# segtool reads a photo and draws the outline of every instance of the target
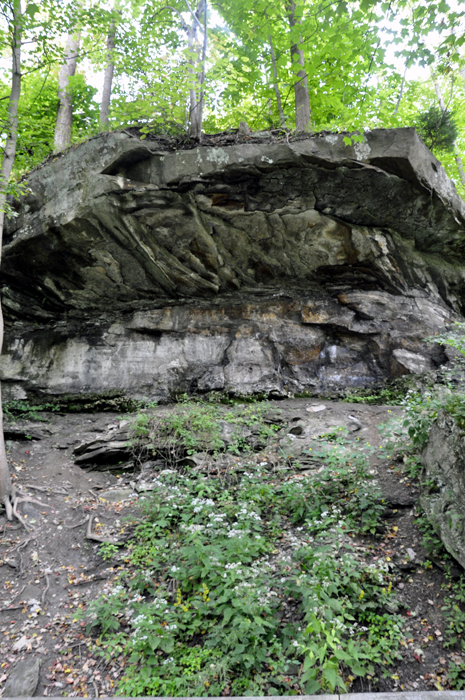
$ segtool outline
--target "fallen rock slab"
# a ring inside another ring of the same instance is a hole
[[[39,673],[40,669],[39,658],[31,656],[26,657],[23,661],[21,661],[12,669],[6,682],[3,693],[3,697],[25,697],[33,695],[37,687],[39,680]]]

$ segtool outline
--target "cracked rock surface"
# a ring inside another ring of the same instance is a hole
[[[365,143],[345,147],[342,134],[327,134],[293,142],[254,138],[248,143],[169,150],[161,139],[142,141],[129,133],[102,134],[49,161],[28,175],[29,193],[16,203],[17,217],[9,221],[5,237],[2,291],[7,330],[0,372],[5,398],[33,398],[94,393],[160,399],[175,391],[221,391],[240,394],[261,392],[277,396],[304,391],[325,392],[337,388],[381,383],[386,378],[431,370],[446,360],[438,347],[425,345],[423,338],[442,330],[447,322],[461,318],[464,302],[465,206],[441,166],[411,129],[368,131]]]

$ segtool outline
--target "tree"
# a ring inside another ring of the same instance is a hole
[[[311,126],[311,115],[307,73],[305,69],[305,59],[303,50],[301,46],[301,36],[295,36],[295,30],[299,28],[302,23],[295,0],[287,0],[287,11],[290,29],[291,44],[290,49],[291,60],[293,68],[297,68],[296,78],[294,83],[296,131],[309,131]]]
[[[23,26],[23,17],[21,5],[21,0],[13,0],[11,7],[11,15],[7,18],[9,23],[10,43],[12,55],[11,80],[11,90],[8,105],[8,118],[6,126],[7,137],[3,152],[3,156],[0,171],[0,262],[8,185],[12,171],[16,153],[18,122],[18,107],[21,90],[21,45]],[[7,518],[11,520],[15,509],[15,494],[10,477],[6,453],[3,429],[3,415],[1,403],[1,387],[0,390],[0,500],[6,509]],[[3,345],[3,318],[0,304],[0,353]]]
[[[465,172],[463,163],[457,142],[457,130],[454,123],[451,118],[446,106],[438,79],[433,73],[432,77],[433,83],[443,119],[449,128],[451,133],[451,139],[450,148],[453,150],[458,172],[462,184],[465,188]]]
[[[282,102],[278,79],[277,65],[276,58],[272,36],[268,32],[268,38],[270,49],[270,56],[272,65],[273,79],[273,86],[275,93],[280,125],[282,128],[286,128],[286,118],[283,111]],[[268,21],[268,17],[266,9],[264,11],[265,17]]]
[[[70,80],[75,75],[80,43],[80,30],[68,35],[66,45],[65,60],[60,71],[58,81],[58,97],[59,103],[56,122],[54,140],[54,148],[58,151],[65,149],[71,144],[71,139],[73,112],[73,104]]]
[[[10,49],[12,58],[10,77],[10,89],[6,119],[3,125],[3,131],[6,135],[0,169],[0,262],[5,215],[9,210],[7,198],[8,194],[18,194],[18,188],[10,182],[17,151],[19,107],[23,78],[22,44],[26,43],[33,46],[28,53],[29,70],[43,68],[46,64],[57,60],[58,54],[56,47],[51,40],[53,34],[50,30],[50,16],[54,17],[56,31],[61,31],[67,24],[67,8],[52,0],[42,0],[41,9],[33,2],[27,2],[24,13],[22,9],[22,0],[12,0],[11,3],[2,3],[0,13],[6,28],[1,33],[2,44]],[[17,510],[18,503],[33,499],[18,496],[12,484],[6,454],[3,429],[3,415],[0,395],[0,502],[5,507],[7,519],[11,520],[14,516],[21,521],[27,530],[27,525]],[[3,323],[0,304],[0,351],[3,344]]]
[[[109,117],[112,88],[115,66],[115,56],[114,52],[116,35],[117,17],[121,18],[120,0],[116,0],[114,7],[114,12],[116,17],[112,19],[107,36],[106,45],[106,61],[100,110],[99,121],[103,129],[108,129],[109,125]]]
[[[196,140],[200,140],[202,128],[204,99],[205,68],[207,45],[207,0],[199,0],[197,8],[195,12],[193,12],[187,0],[185,0],[192,17],[192,23],[186,27],[188,39],[189,61],[189,68],[191,84],[189,89],[190,101],[189,124],[189,135]],[[202,43],[198,39],[198,34],[199,28],[203,36]]]

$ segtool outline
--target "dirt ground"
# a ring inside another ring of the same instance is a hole
[[[122,656],[107,663],[91,650],[96,648],[87,634],[84,623],[74,618],[76,609],[98,596],[117,575],[117,563],[113,567],[99,555],[100,542],[88,538],[90,517],[92,535],[124,539],[127,516],[137,513],[137,498],[119,500],[135,477],[133,471],[90,471],[74,464],[73,450],[79,445],[119,428],[123,418],[115,413],[44,415],[47,421],[10,424],[7,430],[7,444],[12,476],[16,486],[38,502],[21,504],[20,509],[31,530],[27,533],[15,524],[7,524],[4,515],[0,515],[0,697],[9,675],[18,662],[26,658],[40,660],[40,679],[35,695],[108,696],[115,694],[115,684],[124,672]],[[403,463],[373,457],[371,468],[381,487],[389,507],[384,534],[362,544],[370,548],[374,560],[380,556],[391,558],[396,576],[395,590],[400,603],[399,612],[405,619],[406,640],[402,660],[389,676],[373,688],[367,680],[357,681],[352,690],[362,692],[373,690],[432,690],[444,687],[444,671],[451,658],[460,661],[460,654],[444,647],[444,622],[441,612],[445,594],[442,586],[446,580],[439,561],[429,569],[422,565],[428,557],[422,545],[422,536],[415,523],[418,489],[405,472]],[[310,417],[312,421],[337,426],[357,426],[357,435],[375,447],[381,440],[377,427],[402,410],[396,407],[321,401],[327,409]],[[270,406],[278,408],[291,420],[299,417],[310,418],[306,408],[315,401],[301,400],[269,401]],[[415,557],[407,556],[407,549],[413,550]]]

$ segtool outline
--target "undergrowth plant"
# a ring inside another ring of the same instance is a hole
[[[2,406],[4,418],[7,422],[11,422],[15,420],[34,420],[43,421],[47,420],[42,414],[43,412],[52,411],[58,411],[60,407],[55,403],[45,403],[37,405],[34,405],[25,400],[12,400],[3,402]]]
[[[108,586],[104,596],[90,604],[85,614],[98,637],[99,652],[108,658],[123,653],[127,659],[127,672],[117,691],[128,696],[159,696],[280,695],[347,690],[357,676],[380,674],[398,655],[402,634],[400,617],[389,612],[393,601],[391,572],[387,561],[367,562],[354,545],[354,536],[379,529],[384,506],[370,479],[366,451],[340,435],[316,440],[314,454],[316,468],[304,476],[291,467],[284,452],[277,466],[263,452],[256,454],[250,444],[236,440],[253,429],[255,435],[267,439],[274,435],[273,423],[261,421],[265,407],[244,406],[233,412],[212,412],[208,406],[184,404],[163,416],[163,423],[139,422],[144,439],[164,435],[169,444],[183,445],[185,450],[210,449],[214,455],[225,448],[219,430],[224,421],[233,428],[228,442],[234,446],[230,469],[236,475],[228,480],[184,467],[163,469],[154,478],[152,492],[143,501],[143,516],[134,526],[119,579]]]
[[[237,454],[265,447],[266,443],[274,438],[280,428],[279,413],[274,420],[265,420],[263,415],[267,408],[267,404],[247,404],[237,405],[227,409],[215,403],[203,402],[192,402],[184,398],[173,408],[157,414],[139,413],[132,422],[132,443],[136,452],[141,447],[163,457],[173,467],[182,457],[200,452],[207,452],[214,456],[221,452]]]

